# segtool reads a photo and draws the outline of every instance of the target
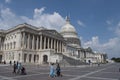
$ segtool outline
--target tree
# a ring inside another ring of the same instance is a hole
[[[114,61],[116,62],[120,62],[120,58],[116,58],[114,57],[110,59]]]

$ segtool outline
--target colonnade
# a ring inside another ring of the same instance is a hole
[[[39,61],[39,55],[37,54],[24,54],[24,62],[25,62],[38,63]]]
[[[4,38],[0,37],[0,50],[3,50],[3,39]]]
[[[81,58],[86,58],[86,52],[85,51],[81,49],[82,50],[78,50],[78,57]]]
[[[57,52],[63,52],[64,50],[64,45],[62,40],[55,39],[55,38],[43,35],[36,35],[28,33],[22,32],[21,35],[22,35],[21,46],[23,49],[29,49],[36,50],[49,49],[53,49]]]

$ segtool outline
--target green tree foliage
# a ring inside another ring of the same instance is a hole
[[[120,62],[120,58],[116,58],[114,57],[110,60],[112,60],[116,62]]]

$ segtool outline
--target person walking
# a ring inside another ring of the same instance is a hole
[[[21,75],[26,75],[27,74],[26,71],[25,67],[22,66],[21,71]]]
[[[15,61],[14,60],[13,69],[13,73],[17,74],[16,73],[17,66]]]
[[[19,74],[22,67],[21,63],[18,63],[17,68],[17,73]]]
[[[61,73],[61,69],[59,64],[58,62],[56,69],[56,73],[57,77],[61,76],[62,77]]]
[[[56,76],[55,75],[54,63],[51,63],[49,76],[52,78]]]
[[[18,66],[18,62],[19,63],[17,60],[16,66]]]

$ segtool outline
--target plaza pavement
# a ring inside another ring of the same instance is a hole
[[[0,64],[0,80],[120,80],[120,74],[119,70],[120,66],[120,63],[111,63],[113,64],[108,64],[100,65],[99,67],[97,66],[82,66],[76,67],[78,66],[74,67],[61,67],[62,71],[63,77],[59,77],[51,78],[49,76],[49,66],[45,66],[31,65],[25,65],[27,73],[27,75],[13,74],[12,71],[12,69],[13,71],[12,66],[9,65],[5,66],[7,65],[3,65],[1,66]]]

